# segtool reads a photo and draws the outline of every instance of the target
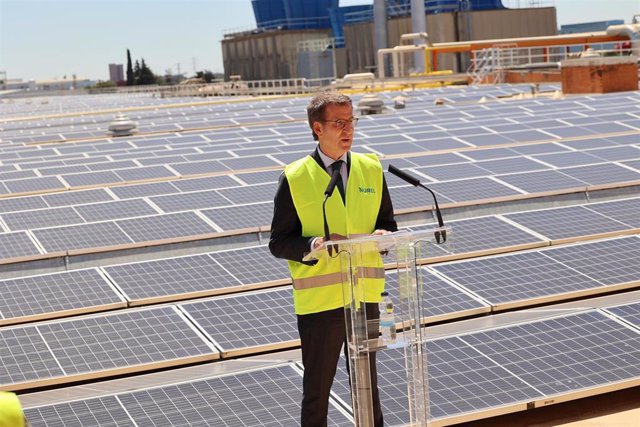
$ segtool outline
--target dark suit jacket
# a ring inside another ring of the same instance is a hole
[[[280,176],[274,202],[274,213],[271,228],[271,234],[269,245],[271,253],[276,257],[294,261],[301,262],[304,255],[309,252],[311,242],[316,236],[302,236],[302,225],[295,209],[287,179],[284,173]],[[383,174],[383,187],[381,203],[374,229],[382,229],[390,231],[397,231],[397,225],[394,217],[392,203],[386,182]],[[325,171],[325,167],[316,148],[310,155]],[[347,167],[350,171],[350,152],[348,156]],[[304,263],[311,265],[316,262]]]

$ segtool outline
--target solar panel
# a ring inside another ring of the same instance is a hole
[[[101,274],[95,269],[87,269],[35,276],[8,279],[0,281],[0,287],[4,290],[0,296],[0,324],[31,320],[36,316],[40,318],[59,317],[62,312],[94,311],[99,307],[103,309],[122,307],[126,306],[124,299],[118,295]]]
[[[552,240],[556,240],[581,236],[585,236],[626,230],[632,228],[631,227],[580,206],[571,206],[571,207],[548,209],[503,215],[509,219]]]
[[[123,182],[123,180],[112,171],[102,171],[98,172],[91,172],[63,175],[62,178],[72,187],[94,186],[110,184]]]
[[[606,312],[607,311],[640,329],[640,303],[630,303],[632,304],[621,305],[606,308]]]
[[[213,294],[225,288],[234,288],[243,284],[232,276],[208,255],[190,256],[103,267],[104,270],[130,301],[135,302],[146,300],[176,299],[195,294],[202,295]]]
[[[179,191],[172,183],[166,182],[160,182],[158,183],[152,183],[131,185],[112,187],[110,189],[118,198],[123,199],[145,197],[168,194],[178,193]]]
[[[171,163],[170,165],[172,169],[176,171],[181,175],[185,176],[212,173],[219,172],[228,171],[228,168],[224,166],[221,162],[213,160],[214,161],[185,162],[187,163]]]
[[[432,322],[453,317],[461,317],[468,314],[469,312],[488,311],[489,307],[479,301],[431,272],[431,271],[421,267],[420,272],[424,291],[422,303],[423,311],[423,316],[427,318],[427,322]],[[398,295],[398,276],[396,271],[386,271],[385,288],[389,293],[395,305],[398,307],[400,303]]]
[[[640,334],[624,326],[599,312],[592,311],[584,313],[475,333],[460,338],[547,396],[565,393],[631,379],[640,376]]]
[[[103,189],[93,189],[95,190],[75,191],[70,191],[53,194],[49,194],[42,196],[45,202],[51,207],[69,206],[74,205],[108,201],[112,201],[113,197]]]
[[[13,233],[0,233],[0,259],[6,259],[40,254],[40,251],[34,242],[29,237],[26,232],[15,232]]]
[[[10,230],[14,231],[65,225],[78,224],[86,222],[82,218],[73,208],[67,207],[55,208],[36,210],[32,210],[25,212],[20,212],[8,213],[0,215],[3,220]]]
[[[165,167],[163,166],[147,166],[143,167],[137,167],[129,169],[115,170],[116,175],[121,178],[121,180],[128,182],[142,180],[162,178],[169,178],[176,177],[176,175]]]
[[[498,145],[502,145],[512,143],[512,140],[499,134],[490,133],[492,134],[471,135],[459,136],[459,140],[460,139],[476,147]]]
[[[59,190],[67,188],[57,177],[38,177],[36,178],[28,178],[16,180],[10,180],[4,181],[4,184],[10,193],[17,193],[38,192],[50,190]]]
[[[421,140],[415,141],[411,143],[419,148],[417,152],[429,151],[442,150],[450,150],[469,147],[469,145],[456,139],[452,138],[437,138],[435,139]],[[412,151],[416,153],[416,150]]]
[[[535,161],[522,157],[517,158],[511,158],[478,162],[475,164],[478,166],[489,171],[494,174],[505,174],[548,169],[547,166]]]
[[[267,203],[260,203],[203,210],[200,212],[212,221],[223,230],[237,230],[249,228],[266,227],[270,227],[273,215],[273,202]]]
[[[105,247],[130,243],[133,241],[114,223],[108,221],[103,223],[95,223],[76,225],[45,229],[40,229],[32,230],[33,234],[41,245],[45,248],[46,252],[52,252],[101,247]]]
[[[494,407],[501,407],[541,397],[540,393],[532,387],[513,375],[490,359],[482,355],[455,336],[428,342],[426,346],[429,392],[430,416],[435,419],[445,418],[466,413],[477,412]],[[407,386],[404,374],[405,370],[404,357],[400,348],[377,353],[378,382],[385,425],[406,425],[409,421],[407,391]],[[342,364],[339,362],[339,371],[332,389],[345,402],[351,403],[348,378]]]
[[[597,185],[635,181],[640,181],[640,174],[624,167],[609,163],[610,164],[595,165],[582,167],[568,168],[562,169],[562,172],[572,177],[579,179],[592,185]]]
[[[277,183],[279,178],[282,173],[282,170],[274,170],[261,172],[239,174],[235,175],[238,178],[244,182],[250,185],[269,183]]]
[[[512,246],[525,245],[544,242],[541,239],[504,221],[497,217],[491,216],[489,217],[481,217],[447,222],[447,225],[451,225],[455,231],[455,238],[454,245],[455,253],[460,253],[481,251],[498,248],[504,248]],[[415,226],[411,229],[417,229]]]
[[[169,239],[183,237],[196,236],[218,232],[203,220],[195,212],[180,212],[182,213],[167,214],[137,218],[121,220],[116,221],[117,225],[135,242],[140,242]]]
[[[589,154],[596,156],[605,160],[612,161],[618,161],[634,159],[640,158],[640,149],[633,146],[619,146],[615,147],[594,150],[590,150]]]
[[[275,196],[277,185],[270,183],[267,184],[255,185],[218,190],[218,192],[235,204],[243,204],[261,202],[273,201]]]
[[[620,200],[603,203],[589,204],[584,206],[585,208],[606,216],[635,228],[640,227],[640,217],[637,212],[640,212],[640,198],[630,199]]]
[[[430,185],[430,189],[456,202],[478,200],[517,195],[522,194],[514,190],[488,178],[475,178],[473,179],[435,183]]]
[[[98,163],[94,163],[87,165],[88,169],[95,171],[102,171],[119,169],[126,168],[133,168],[138,166],[138,164],[132,160],[124,160],[120,161],[111,161]]]
[[[269,251],[268,246],[256,246],[256,247],[211,253],[210,256],[217,261],[228,271],[242,283],[247,284],[262,283],[272,281],[288,281],[290,275],[287,262],[285,260],[274,258]],[[247,268],[247,262],[256,267],[257,268]]]
[[[601,288],[602,284],[576,271],[537,252],[527,252],[494,257],[435,265],[431,268],[451,280],[496,306],[515,306],[528,299],[527,304],[531,304],[535,301],[553,299],[559,296],[594,289]]]
[[[226,175],[221,176],[217,176],[193,179],[185,179],[173,181],[171,184],[183,192],[188,192],[221,188],[239,186],[238,182]]]
[[[216,345],[222,350],[223,354],[229,356],[271,350],[277,347],[290,346],[291,342],[299,339],[296,317],[293,308],[292,292],[290,288],[273,290],[223,297],[181,305],[182,309],[190,316]]]
[[[513,147],[511,147],[511,151],[525,155],[533,155],[549,153],[556,153],[567,152],[571,151],[569,148],[558,145],[554,143],[543,143],[539,144],[531,144]]]
[[[461,163],[459,164],[451,164],[443,166],[432,166],[419,168],[415,168],[415,170],[427,176],[439,181],[450,180],[465,178],[481,177],[491,175],[489,171],[471,163]]]
[[[39,209],[49,207],[44,201],[42,197],[38,196],[28,196],[24,197],[8,198],[0,199],[0,213],[3,213],[17,211],[22,211],[35,209]]]
[[[496,176],[496,178],[506,183],[521,189],[531,194],[559,190],[579,188],[586,188],[586,183],[575,178],[573,178],[555,170],[550,170],[546,171],[532,172]]]
[[[541,161],[556,167],[567,167],[592,164],[604,162],[603,160],[595,156],[593,156],[585,152],[575,151],[570,152],[549,154],[545,154],[533,156],[534,159]]]
[[[63,376],[64,372],[58,364],[36,327],[32,326],[21,327],[0,328],[0,387],[4,390],[8,390],[10,385],[28,382],[41,378]]]
[[[543,251],[543,254],[607,285],[615,285],[630,282],[640,282],[640,240],[636,236],[555,248]]]
[[[214,378],[124,394],[117,396],[138,426],[157,426],[176,425],[236,427],[245,426],[254,426],[287,427],[299,424],[300,412],[299,402],[302,391],[302,377],[291,366],[287,365]],[[330,404],[327,425],[333,427],[353,425],[353,420],[346,416],[334,406]]]
[[[169,195],[156,196],[149,198],[152,202],[165,212],[176,212],[188,210],[193,210],[231,205],[232,203],[229,199],[222,196],[219,190],[207,190],[194,192]]]
[[[126,200],[77,206],[74,209],[88,222],[93,222],[140,216],[151,215],[157,214],[156,210],[143,200],[139,199]]]
[[[404,185],[406,186],[389,188],[389,191],[394,209],[396,211],[404,209],[417,208],[429,206],[433,206],[434,203],[431,194],[423,190],[410,186]],[[438,198],[438,203],[441,204],[451,202],[451,200],[445,196],[439,195]],[[429,186],[431,189],[431,184]]]
[[[185,362],[189,359],[214,359],[217,354],[172,306],[143,310],[129,310],[110,315],[86,317],[37,325],[37,329],[56,360],[56,366],[60,366],[68,377],[88,372],[98,373],[102,371],[119,370],[162,362],[177,361]]]
[[[31,426],[36,427],[62,426],[69,427],[132,427],[136,426],[115,395],[96,398],[69,402],[59,403],[51,405],[25,409],[25,416]]]

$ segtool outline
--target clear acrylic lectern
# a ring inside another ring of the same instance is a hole
[[[349,356],[352,401],[356,426],[366,427],[373,426],[373,417],[369,355],[372,351],[383,351],[389,347],[400,347],[404,349],[404,362],[407,387],[407,407],[409,411],[410,426],[426,426],[429,420],[429,407],[426,362],[421,327],[425,317],[423,310],[423,284],[417,260],[425,257],[430,245],[448,246],[453,233],[449,227],[410,232],[402,231],[380,236],[370,236],[340,240],[329,241],[307,255],[304,260],[318,259],[331,256],[339,258],[341,266],[348,352]],[[378,336],[378,320],[367,320],[364,299],[363,277],[369,277],[363,260],[373,252],[382,254],[385,265],[393,264],[397,267],[398,277],[397,290],[389,289],[389,282],[386,289],[400,298],[394,309],[395,320],[398,331],[395,344],[386,347]]]

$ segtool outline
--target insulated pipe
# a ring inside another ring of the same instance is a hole
[[[374,11],[374,23],[375,45],[376,51],[387,48],[387,25],[386,2],[385,0],[374,0],[373,13]],[[387,66],[382,56],[378,54],[378,61],[377,65],[379,74],[382,79],[387,72]]]
[[[627,36],[631,43],[631,48],[636,55],[640,57],[640,24],[625,24],[623,25],[613,25],[606,28],[606,34],[610,36]]]
[[[413,33],[426,33],[427,32],[424,0],[411,0],[412,29]],[[425,73],[425,60],[424,55],[420,52],[415,52],[414,56],[415,72],[418,73]],[[422,44],[419,38],[414,38],[414,45]]]

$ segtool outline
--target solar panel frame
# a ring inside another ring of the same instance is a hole
[[[114,222],[101,222],[41,229],[30,230],[40,245],[44,248],[47,253],[62,251],[85,250],[93,248],[103,248],[115,246],[126,245],[134,242]]]
[[[267,202],[265,203],[258,203],[201,210],[200,213],[206,217],[224,231],[231,231],[263,229],[270,228],[273,214],[273,202]]]
[[[467,260],[440,264],[431,266],[432,270],[476,296],[490,303],[495,311],[499,311],[522,306],[558,300],[563,298],[604,292],[606,287],[598,281],[574,270],[538,252],[534,251]]]
[[[120,311],[114,314],[82,316],[69,319],[40,323],[34,326],[15,326],[0,328],[0,339],[9,345],[13,351],[0,355],[0,384],[4,390],[23,389],[107,376],[203,361],[210,361],[219,358],[219,353],[176,307],[166,306],[144,309]],[[27,337],[18,342],[18,337]],[[34,361],[27,364],[24,359]]]
[[[0,280],[0,286],[4,290],[0,295],[0,325],[14,324],[54,318],[127,307],[126,301],[99,270],[92,268],[40,275]]]
[[[166,214],[128,219],[116,220],[115,223],[133,242],[141,242],[160,241],[210,235],[219,232],[194,212],[189,211],[185,212],[171,213]]]
[[[585,236],[602,236],[620,234],[632,228],[627,225],[582,206],[568,206],[570,207],[553,208],[534,211],[506,214],[503,217],[547,238],[554,243],[569,242]]]
[[[225,269],[209,255],[200,255],[188,256],[107,266],[102,268],[106,276],[112,281],[128,300],[131,306],[221,294],[233,292],[244,288],[244,284]]]
[[[0,233],[0,260],[6,260],[4,259],[27,257],[36,256],[42,254],[40,247],[39,247],[24,230],[19,232],[10,232]]]
[[[69,427],[132,427],[136,426],[116,396],[104,396],[91,399],[80,400],[24,409],[24,413],[31,426],[36,427],[62,426]]]
[[[296,316],[293,309],[292,296],[292,291],[290,287],[286,287],[237,295],[213,298],[190,303],[184,303],[179,306],[185,313],[205,334],[220,350],[223,358],[240,356],[244,355],[293,347],[299,345],[299,339]]]

